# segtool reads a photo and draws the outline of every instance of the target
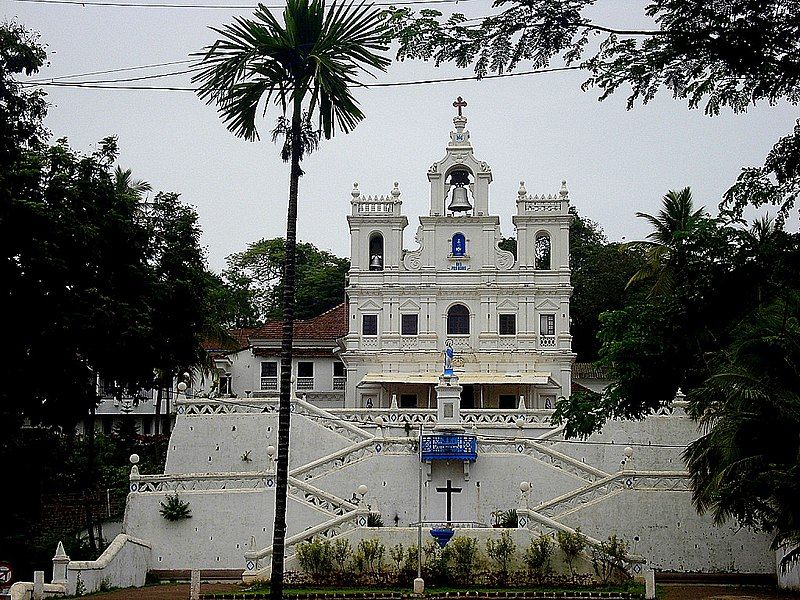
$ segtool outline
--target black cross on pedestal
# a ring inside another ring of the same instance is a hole
[[[467,102],[463,100],[463,98],[459,96],[455,102],[454,101],[453,106],[457,108],[458,112],[458,116],[462,116],[462,108],[467,106]]]
[[[447,494],[446,513],[446,520],[449,526],[451,522],[452,496],[453,493],[461,493],[462,488],[456,488],[452,487],[452,481],[447,479],[447,483],[446,487],[437,487],[435,491]]]

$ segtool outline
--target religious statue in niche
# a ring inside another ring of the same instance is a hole
[[[445,343],[444,358],[444,368],[443,375],[450,376],[454,375],[453,370],[453,358],[454,354],[452,341],[448,339]]]
[[[466,243],[465,236],[460,233],[455,233],[452,238],[452,256],[457,257],[461,257],[465,256],[466,252]]]

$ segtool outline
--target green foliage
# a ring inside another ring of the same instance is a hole
[[[432,59],[437,64],[453,62],[462,68],[472,64],[477,75],[512,70],[522,64],[531,69],[547,68],[551,60],[559,58],[569,65],[577,63],[592,74],[584,87],[599,86],[603,99],[621,87],[630,88],[629,108],[637,101],[648,103],[663,86],[694,109],[704,101],[707,114],[717,114],[724,105],[741,112],[757,100],[773,103],[782,98],[794,103],[800,102],[800,20],[796,3],[773,0],[758,3],[712,4],[700,1],[654,0],[643,10],[650,26],[635,30],[614,28],[614,24],[593,22],[590,12],[596,3],[591,0],[549,2],[516,0],[504,4],[502,11],[483,18],[478,24],[458,13],[444,19],[439,11],[424,9],[416,16],[411,9],[393,9],[391,24],[399,45],[398,58]],[[605,36],[601,44],[589,43],[597,34]]]
[[[298,560],[303,571],[308,574],[315,583],[321,583],[327,581],[333,573],[333,568],[337,561],[337,549],[329,539],[315,537],[309,541],[301,543],[297,547],[297,554]]]
[[[75,596],[78,597],[85,595],[87,591],[84,583],[81,577],[80,573],[78,573],[76,581],[76,587]]]
[[[570,239],[570,256],[571,282],[573,289],[570,305],[572,347],[579,361],[593,361],[598,358],[600,343],[598,335],[601,326],[600,317],[604,312],[621,309],[630,293],[626,288],[629,279],[642,265],[641,252],[636,248],[608,242],[600,225],[580,215],[575,208],[571,206],[570,211],[573,216],[569,231]]]
[[[608,539],[600,543],[600,548],[592,546],[591,550],[592,564],[594,572],[603,585],[608,584],[611,578],[615,573],[627,577],[628,575],[625,564],[628,557],[628,544],[616,536],[616,534],[612,534]]]
[[[340,575],[344,573],[351,558],[352,552],[349,540],[345,538],[338,538],[333,542],[332,559]]]
[[[730,343],[711,356],[708,377],[688,394],[691,414],[698,419],[705,434],[686,448],[685,456],[692,479],[694,502],[700,512],[711,512],[718,524],[732,518],[746,526],[775,533],[775,545],[787,541],[795,544],[800,530],[800,511],[795,500],[800,492],[800,378],[797,367],[800,362],[800,294],[795,290],[787,290],[786,294],[757,309],[733,328]]]
[[[552,568],[553,540],[545,534],[541,534],[537,538],[532,539],[523,556],[523,560],[526,566],[529,576],[536,584],[541,585],[552,573]]]
[[[327,16],[321,1],[291,0],[285,8],[283,25],[265,8],[257,8],[252,18],[238,19],[236,23],[214,30],[222,37],[198,55],[202,65],[193,78],[201,98],[218,105],[221,117],[233,133],[250,141],[258,139],[256,120],[262,100],[276,105],[285,116],[290,108],[292,118],[301,119],[303,100],[309,103],[309,112],[319,119],[319,127],[328,140],[337,128],[347,134],[363,117],[351,92],[357,81],[354,74],[359,71],[385,70],[391,62],[382,54],[388,46],[380,12],[370,7],[337,6]]]
[[[367,517],[367,527],[383,527],[384,525],[381,514],[379,513],[370,512]]]
[[[578,527],[574,532],[570,532],[559,530],[557,533],[557,543],[562,552],[570,573],[570,577],[574,580],[575,576],[575,561],[583,551],[587,544],[585,536],[580,531]]]
[[[454,581],[462,585],[469,585],[473,583],[480,563],[480,553],[477,540],[466,537],[456,536],[446,546],[449,561]]]
[[[171,495],[167,495],[164,502],[160,502],[161,507],[159,511],[162,516],[167,520],[173,522],[191,518],[191,509],[189,503],[180,499],[177,493]]]
[[[222,276],[237,297],[245,298],[248,309],[243,311],[242,325],[251,325],[270,319],[281,319],[283,287],[281,281],[282,265],[285,258],[285,243],[283,238],[262,239],[249,245],[246,250],[231,255],[226,259],[227,267]],[[343,302],[346,275],[349,269],[349,261],[317,248],[309,243],[298,243],[297,248],[296,300],[297,306],[296,317],[302,319],[314,317]]]
[[[500,583],[505,585],[508,581],[516,550],[516,545],[509,530],[504,529],[497,540],[491,538],[486,541],[486,551],[489,558],[493,561],[497,568],[496,572]]]
[[[380,575],[382,570],[385,552],[385,547],[377,537],[373,539],[362,539],[358,545],[353,560],[356,569],[359,573],[366,574],[374,578]]]

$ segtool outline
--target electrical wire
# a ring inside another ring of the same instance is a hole
[[[149,86],[117,85],[122,83],[144,79],[184,74],[191,72],[189,70],[165,74],[108,80],[99,80],[87,82],[54,81],[42,80],[18,82],[22,85],[31,86],[96,89],[119,90],[144,90],[167,91],[196,92],[196,88],[172,86]],[[486,75],[480,78],[476,76],[467,76],[406,81],[365,84],[361,84],[356,87],[371,88],[398,87],[468,81],[484,80],[525,76],[540,74],[580,70],[581,66],[566,66],[508,73]]]
[[[173,61],[126,67],[88,72],[84,73],[40,78],[26,81],[25,83],[31,83],[50,82],[58,80],[71,79],[96,75],[108,74],[161,67],[197,62],[193,59],[184,59]]]
[[[255,9],[256,5],[212,4],[189,4],[157,2],[152,3],[117,1],[83,0],[11,0],[15,2],[35,4],[52,4],[107,7],[156,8],[210,9],[236,10],[243,9],[250,10]],[[456,4],[475,1],[477,0],[401,0],[394,2],[376,2],[373,6],[400,6],[430,4]],[[271,10],[282,10],[284,6],[264,6]]]

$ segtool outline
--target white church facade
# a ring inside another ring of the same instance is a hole
[[[515,537],[521,547],[540,533],[581,530],[593,544],[614,534],[627,541],[643,568],[672,571],[776,574],[768,537],[731,524],[720,527],[695,511],[681,450],[699,434],[678,398],[672,407],[639,422],[612,422],[588,440],[566,440],[561,426],[552,422],[553,404],[575,386],[569,326],[569,195],[565,184],[553,195],[531,196],[520,186],[515,220],[517,255],[502,247],[498,216],[491,215],[489,198],[492,170],[474,156],[465,117],[458,115],[442,160],[433,164],[426,174],[431,185],[429,214],[420,218],[415,249],[403,249],[403,230],[407,226],[397,185],[384,197],[365,196],[355,187],[350,198],[351,269],[345,305],[298,325],[289,468],[287,569],[297,568],[296,546],[316,536],[349,538],[353,547],[360,538],[381,537],[386,546],[415,544],[419,510],[426,530],[450,522],[458,534],[484,539],[498,534],[491,526],[496,512],[516,509],[519,517]],[[239,574],[247,581],[268,578],[271,553],[277,437],[277,334],[270,327],[252,334],[249,348],[215,359],[223,383],[179,400],[164,473],[151,474],[132,469],[121,548],[136,542],[138,564],[157,572],[193,569]],[[191,506],[192,518],[170,523],[159,515],[160,502],[175,492]],[[451,390],[437,391],[443,369],[443,348],[453,348]],[[380,513],[384,527],[367,528],[367,512]],[[458,406],[443,410],[459,386]],[[417,480],[423,460],[421,508]],[[65,576],[74,583],[78,566]]]

